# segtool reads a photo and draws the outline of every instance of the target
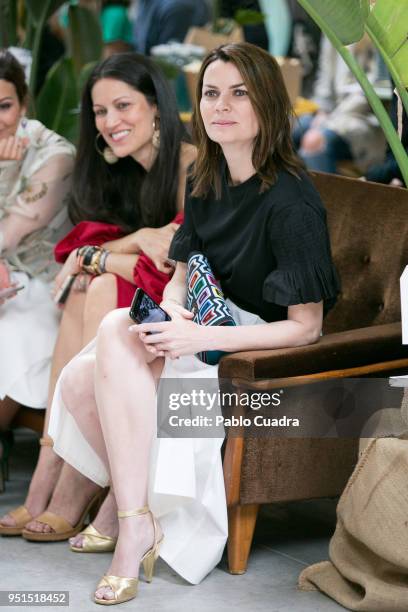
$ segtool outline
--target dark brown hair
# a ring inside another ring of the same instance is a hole
[[[231,43],[216,48],[207,55],[203,62],[199,73],[192,121],[194,141],[198,148],[198,155],[192,172],[193,186],[192,196],[205,197],[212,187],[218,199],[221,195],[220,159],[222,155],[222,150],[219,144],[211,140],[206,133],[200,110],[204,74],[208,66],[216,60],[233,63],[241,75],[259,123],[259,131],[255,139],[252,157],[252,163],[261,181],[261,193],[276,182],[278,169],[284,169],[297,176],[302,164],[294,151],[291,136],[291,121],[293,111],[279,66],[275,59],[264,50],[250,43]]]
[[[8,50],[0,50],[0,79],[7,81],[13,84],[16,90],[17,96],[20,104],[25,104],[28,92],[28,87],[26,83],[24,69],[15,57]]]

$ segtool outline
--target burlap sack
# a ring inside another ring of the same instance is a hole
[[[408,438],[389,438],[372,440],[363,453],[340,499],[337,509],[337,526],[331,541],[329,551],[330,560],[307,567],[299,576],[299,587],[304,590],[320,590],[348,609],[364,612],[407,612],[408,608]]]

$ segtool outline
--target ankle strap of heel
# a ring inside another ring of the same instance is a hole
[[[129,517],[142,515],[147,513],[151,511],[147,505],[140,508],[134,510],[126,511],[119,511],[117,512],[118,518],[125,518]]]
[[[40,447],[41,446],[46,446],[53,447],[54,443],[53,439],[49,437],[41,437],[39,440]]]

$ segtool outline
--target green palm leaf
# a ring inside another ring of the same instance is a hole
[[[62,58],[52,67],[48,73],[44,84],[38,96],[36,103],[37,118],[49,128],[75,143],[77,136],[78,114],[78,97],[76,77],[72,59],[68,58]]]
[[[375,5],[367,18],[366,27],[367,31],[381,52],[387,64],[392,63],[401,83],[403,87],[408,88],[408,0],[377,0]]]
[[[30,89],[32,92],[36,91],[36,87],[38,71],[38,67],[39,53],[43,29],[48,19],[64,2],[64,0],[26,0],[25,3],[29,17],[27,25],[27,31],[33,33],[34,31],[34,37],[32,43],[32,52],[33,62],[31,67],[30,84]]]
[[[347,45],[358,41],[363,37],[364,31],[364,21],[369,10],[368,0],[299,0],[299,2],[312,17],[321,28],[323,23],[335,34],[337,38],[342,44]]]
[[[17,44],[17,5],[15,0],[0,0],[0,48],[5,48]]]
[[[78,6],[70,6],[69,11],[69,33],[70,53],[73,59],[77,75],[85,65],[91,62],[99,61],[102,56],[103,45],[101,28],[97,14],[91,10]]]
[[[38,26],[44,22],[64,4],[65,0],[25,0],[25,4],[27,9],[34,24]]]

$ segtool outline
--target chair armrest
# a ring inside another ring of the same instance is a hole
[[[387,361],[408,358],[408,346],[403,346],[401,338],[401,322],[392,323],[361,328],[322,336],[317,343],[301,347],[269,350],[248,351],[231,354],[222,358],[219,370],[219,377],[228,379],[239,378],[250,380],[266,378],[281,378],[356,367]]]

